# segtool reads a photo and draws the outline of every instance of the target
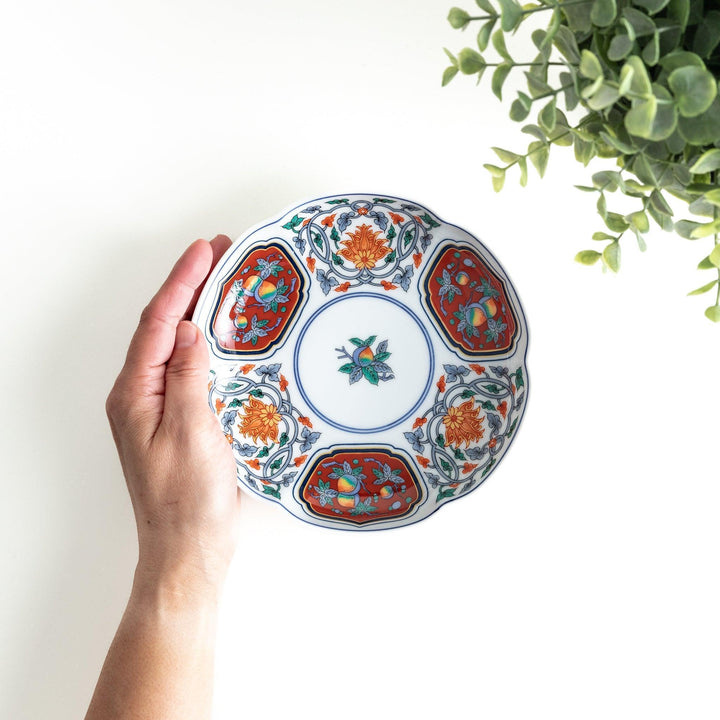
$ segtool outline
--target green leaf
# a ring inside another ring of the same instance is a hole
[[[705,311],[705,316],[709,319],[714,322],[720,322],[720,306],[716,305],[708,307]]]
[[[523,16],[523,10],[519,3],[514,0],[497,0],[501,10],[501,27],[506,33],[513,30],[521,23]]]
[[[650,14],[654,14],[660,11],[664,7],[668,4],[669,0],[633,0],[633,3],[638,6],[645,8]]]
[[[558,29],[553,41],[553,43],[557,49],[568,61],[572,66],[577,66],[580,61],[580,51],[574,33],[566,25],[561,25]]]
[[[681,135],[688,143],[701,146],[714,144],[720,136],[720,98],[716,97],[712,104],[705,112],[698,116],[694,117],[679,117],[678,129]]]
[[[597,241],[612,240],[616,240],[615,236],[606,233],[601,231],[593,233],[592,238],[593,240]]]
[[[355,337],[349,339],[349,341],[358,347],[363,347],[365,343],[362,339]]]
[[[635,212],[625,216],[625,220],[629,223],[630,227],[641,233],[646,233],[650,230],[649,220],[645,212],[641,211]]]
[[[280,493],[276,487],[269,485],[263,485],[263,493],[274,497],[280,500],[281,496]]]
[[[369,366],[365,366],[363,369],[363,375],[370,383],[374,385],[378,385],[378,373],[373,367]]]
[[[581,54],[580,67],[580,72],[583,76],[592,80],[603,77],[603,72],[601,64],[596,55],[586,49],[583,49]]]
[[[574,140],[574,154],[577,161],[583,164],[583,166],[587,166],[592,159],[596,154],[596,149],[594,143],[590,142],[587,142],[576,136]]]
[[[514,163],[519,159],[520,155],[510,151],[497,147],[490,148],[497,154],[500,160],[509,164]]]
[[[464,74],[472,75],[484,71],[487,64],[482,55],[471,48],[463,48],[458,55],[458,64],[460,71]]]
[[[705,112],[717,97],[717,83],[712,73],[702,68],[694,66],[687,66],[673,70],[668,77],[668,84],[676,100],[679,113],[685,117],[695,117]]]
[[[720,188],[716,189],[708,192],[703,196],[705,200],[711,204],[716,207],[720,207]]]
[[[496,20],[492,19],[483,24],[478,32],[477,41],[478,49],[482,52],[486,51],[490,38],[492,32],[496,22]]]
[[[674,229],[677,234],[686,239],[694,239],[692,234],[700,225],[700,223],[689,220],[680,220],[674,224]]]
[[[549,149],[546,143],[537,141],[530,144],[529,149],[528,156],[533,165],[541,178],[544,176],[549,160]]]
[[[690,168],[690,172],[693,174],[702,174],[711,172],[720,168],[720,149],[716,148],[705,151]]]
[[[593,95],[587,100],[590,108],[594,110],[602,110],[611,107],[619,99],[620,94],[617,88],[607,83],[603,82]]]
[[[504,33],[502,29],[497,29],[492,35],[492,44],[494,48],[501,57],[511,63],[514,61],[507,50],[504,37]]]
[[[720,245],[716,245],[709,255],[708,258],[709,262],[715,266],[715,267],[720,268]]]
[[[645,46],[642,51],[641,56],[647,66],[652,67],[658,63],[660,56],[660,37],[658,32],[656,31],[653,35],[650,40]]]
[[[712,289],[717,285],[718,281],[719,280],[715,279],[714,280],[688,293],[689,296],[704,294]]]
[[[592,30],[592,22],[591,17],[592,3],[588,2],[584,2],[576,4],[569,1],[560,3],[563,13],[567,19],[569,30],[580,35],[588,33]]]
[[[650,202],[653,208],[658,212],[664,215],[671,217],[674,214],[671,208],[660,191],[656,189],[650,194]]]
[[[700,68],[706,68],[703,61],[697,54],[681,50],[677,50],[661,58],[659,63],[665,72],[670,73],[677,69],[689,66],[696,66]]]
[[[630,91],[635,94],[645,97],[650,95],[652,91],[652,85],[644,62],[637,56],[633,55],[628,58],[625,64],[632,68],[633,72],[632,79],[630,86]]]
[[[497,16],[497,13],[495,9],[491,4],[490,0],[476,0],[476,4],[482,9],[486,11],[489,15]]]
[[[490,164],[484,164],[484,167],[491,173],[492,177],[492,184],[495,191],[498,192],[503,188],[506,174],[504,169]]]
[[[525,384],[524,381],[523,373],[521,368],[518,368],[516,372],[514,373],[515,377],[515,384],[518,389],[524,387]]]
[[[575,261],[581,264],[586,265],[592,265],[596,263],[601,257],[601,253],[593,250],[585,250],[577,253],[575,257]]]
[[[356,368],[356,366],[354,363],[350,362],[343,365],[339,368],[338,367],[339,372],[351,374]]]
[[[618,33],[613,38],[608,49],[608,58],[613,61],[618,61],[627,57],[633,49],[634,41],[627,33]]]
[[[528,179],[527,159],[521,155],[518,159],[518,165],[520,169],[520,183],[521,187],[526,187]]]
[[[702,270],[712,269],[716,269],[712,262],[710,260],[709,255],[700,261],[697,266],[697,269]]]
[[[604,218],[606,226],[612,231],[618,233],[624,232],[629,228],[629,224],[622,215],[614,212],[608,212]]]
[[[447,18],[451,26],[456,29],[465,29],[471,19],[469,14],[463,9],[456,7],[452,7],[450,10]]]
[[[290,230],[294,230],[296,227],[302,223],[302,218],[298,215],[294,215],[292,219],[287,223],[282,226],[282,228]]]
[[[615,0],[593,0],[590,18],[593,24],[599,27],[607,27],[614,21],[617,13],[617,8]]]
[[[531,99],[525,94],[519,91],[518,98],[512,102],[509,116],[513,120],[519,122],[526,119],[531,109]]]
[[[449,84],[459,71],[457,67],[449,66],[444,70],[442,77],[442,82],[441,84],[443,87]]]
[[[608,268],[614,272],[618,272],[620,267],[620,259],[621,257],[619,241],[614,241],[605,247],[602,254],[603,260]]]
[[[553,88],[544,80],[531,72],[525,72],[529,93],[532,98],[536,98],[540,96],[548,96],[553,92]]]
[[[372,345],[375,341],[377,337],[376,335],[373,335],[368,338],[364,340],[363,345],[368,346]]]
[[[502,101],[502,90],[504,83],[513,67],[511,64],[506,63],[502,63],[498,65],[493,73],[491,81],[491,87],[492,91],[498,99]]]
[[[550,133],[554,130],[556,123],[556,99],[554,96],[550,102],[543,107],[539,114],[538,121],[540,125],[546,132]]]
[[[720,41],[720,13],[716,10],[712,10],[703,14],[702,22],[698,25],[693,42],[693,50],[702,57],[710,59],[714,51]]]
[[[633,102],[633,106],[626,114],[624,120],[625,128],[631,135],[635,135],[642,138],[649,139],[652,133],[653,125],[657,112],[657,99],[651,94],[647,99]]]
[[[699,239],[720,233],[720,219],[707,223],[703,223],[698,226],[691,232],[690,239]],[[711,260],[713,256],[711,252],[710,256]]]

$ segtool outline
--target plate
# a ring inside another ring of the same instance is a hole
[[[234,452],[240,488],[282,506],[298,519],[329,528],[355,530],[390,529],[421,521],[446,504],[471,493],[495,471],[516,434],[525,409],[528,386],[526,363],[528,332],[520,301],[507,275],[490,251],[471,233],[446,222],[421,204],[386,195],[347,194],[306,201],[244,233],[228,250],[207,281],[193,318],[205,335],[211,358],[209,402]]]

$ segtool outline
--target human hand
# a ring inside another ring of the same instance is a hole
[[[217,236],[212,242],[196,241],[180,257],[164,284],[143,311],[123,367],[107,400],[106,408],[132,502],[138,531],[139,555],[135,585],[162,586],[177,594],[216,598],[234,550],[239,497],[234,459],[230,448],[207,402],[209,360],[204,337],[189,320],[206,277],[231,243],[226,236]]]

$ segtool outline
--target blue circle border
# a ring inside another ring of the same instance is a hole
[[[421,406],[431,387],[435,370],[435,354],[431,338],[417,315],[405,305],[392,297],[384,296],[369,292],[358,292],[334,299],[315,310],[301,330],[296,341],[293,356],[293,371],[297,387],[304,402],[325,422],[336,429],[359,434],[370,434],[386,431],[399,425],[412,416]],[[300,376],[298,365],[300,346],[307,330],[316,317],[333,305],[348,300],[362,297],[368,297],[392,303],[408,314],[414,320],[424,336],[429,352],[430,364],[427,381],[419,398],[409,411],[398,419],[385,425],[371,428],[358,428],[341,424],[328,418],[314,405],[305,392]]]

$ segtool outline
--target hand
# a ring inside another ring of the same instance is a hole
[[[107,412],[132,502],[138,531],[139,555],[135,586],[163,586],[175,594],[217,597],[234,550],[239,497],[234,459],[230,447],[207,402],[209,360],[205,340],[195,325],[188,321],[207,275],[231,243],[226,236],[218,236],[210,243],[200,240],[192,244],[177,262],[170,275],[143,312],[128,351],[126,361],[107,400]]]

